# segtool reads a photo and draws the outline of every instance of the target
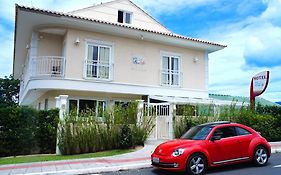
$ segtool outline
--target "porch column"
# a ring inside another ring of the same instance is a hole
[[[56,101],[56,106],[59,110],[59,119],[60,121],[64,119],[64,115],[66,112],[67,107],[67,103],[68,95],[61,95],[57,97],[55,97]],[[58,125],[57,136],[56,151],[56,153],[57,155],[61,155],[61,152],[58,146],[59,141],[58,138],[60,137],[58,137],[60,134],[60,125]]]
[[[174,139],[174,129],[173,125],[174,121],[173,120],[174,114],[176,111],[176,105],[175,103],[171,103],[169,109],[169,116],[168,120],[169,124],[169,129],[168,127],[169,131],[169,139]]]
[[[142,124],[143,119],[144,107],[144,100],[137,100],[138,104],[137,109],[137,123],[138,125]]]

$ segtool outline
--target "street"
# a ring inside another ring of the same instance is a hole
[[[277,154],[272,154],[266,167],[255,167],[250,163],[233,165],[214,168],[212,168],[207,171],[207,174],[214,175],[263,175],[267,174],[274,175],[280,175],[281,173],[281,153],[275,153]],[[148,169],[144,169],[125,171],[107,173],[103,173],[103,175],[117,175],[115,174],[122,175],[173,175],[177,174],[180,175],[184,175],[184,173],[177,173],[169,172],[161,170],[154,168],[146,168]]]

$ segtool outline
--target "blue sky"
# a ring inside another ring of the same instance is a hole
[[[261,97],[273,101],[281,101],[281,12],[281,0],[179,0],[175,1],[159,0],[134,0],[132,1],[141,7],[168,28],[175,33],[197,38],[209,40],[228,45],[229,46],[221,51],[210,54],[209,71],[209,89],[210,93],[214,93],[244,96],[249,96],[249,84],[252,76],[261,71],[266,70],[270,70],[270,83],[267,90]],[[108,0],[67,0],[0,0],[3,7],[0,12],[0,41],[2,45],[0,55],[0,77],[11,74],[12,70],[13,46],[14,18],[14,3],[18,4],[65,12],[89,6],[95,3],[105,2]]]

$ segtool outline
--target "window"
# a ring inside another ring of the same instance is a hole
[[[90,110],[91,112],[95,112],[95,113],[97,117],[102,117],[104,116],[104,112],[106,109],[106,101],[91,100],[85,99],[81,99],[75,100],[77,99],[70,99],[69,102],[69,112],[73,114],[77,114],[89,111]]]
[[[38,105],[38,110],[41,110],[41,102],[39,102]]]
[[[214,135],[219,136],[221,136],[221,138],[225,138],[230,137],[237,136],[236,132],[234,127],[226,127],[217,129],[216,130],[215,132]]]
[[[206,126],[197,126],[193,127],[186,132],[181,138],[182,139],[201,140],[207,139],[206,138],[210,132],[212,130],[213,126],[208,125]]]
[[[102,45],[88,44],[87,56],[86,63],[86,77],[89,78],[94,78],[104,80],[110,80],[111,76],[112,69],[111,58],[111,47]]]
[[[127,12],[119,10],[118,11],[118,17],[117,21],[120,23],[124,23],[131,24],[132,14],[131,12]]]
[[[162,85],[175,86],[180,86],[181,79],[180,64],[180,57],[173,56],[169,56],[165,55],[163,56],[162,57],[162,62],[161,79],[161,83]]]
[[[96,101],[94,100],[86,100],[82,99],[80,100],[79,101],[79,113],[83,112],[87,112],[88,110],[95,111],[96,105]]]
[[[44,108],[44,110],[48,110],[48,99],[45,99]]]
[[[238,127],[236,127],[236,129],[237,135],[241,135],[239,136],[243,135],[247,135],[252,134],[250,132],[242,128]]]
[[[77,113],[77,108],[78,110],[77,105],[78,107],[77,103],[78,105],[78,100],[69,100],[69,112],[72,113]]]
[[[98,111],[97,114],[98,117],[104,117],[104,113],[106,109],[106,101],[98,101],[97,106],[96,112],[97,111]]]

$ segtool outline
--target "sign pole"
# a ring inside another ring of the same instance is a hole
[[[252,77],[250,88],[250,106],[253,111],[255,108],[255,95],[253,91],[253,79]]]

